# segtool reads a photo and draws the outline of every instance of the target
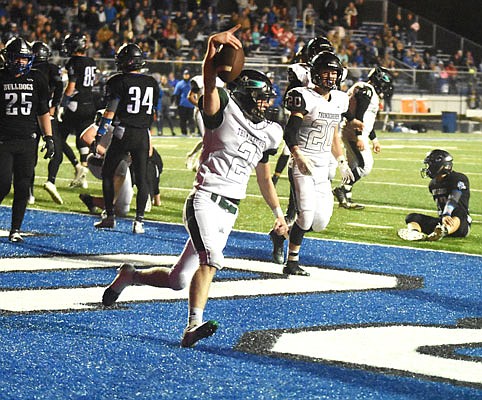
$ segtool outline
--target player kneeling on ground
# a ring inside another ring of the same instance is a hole
[[[452,170],[453,159],[449,152],[437,149],[429,152],[424,160],[425,167],[421,169],[421,176],[431,178],[429,189],[437,206],[439,217],[433,217],[417,213],[410,213],[406,218],[407,228],[399,229],[398,236],[403,239],[410,241],[419,241],[423,240],[436,241],[446,236],[461,237],[468,236],[472,219],[469,214],[469,202],[470,194],[469,181],[466,175]]]

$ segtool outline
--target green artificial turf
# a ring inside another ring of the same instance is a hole
[[[474,133],[448,134],[433,131],[421,134],[379,132],[378,136],[382,146],[382,153],[375,155],[375,163],[372,173],[354,186],[353,200],[366,206],[363,211],[339,209],[336,201],[332,219],[326,230],[320,233],[309,233],[308,236],[368,243],[374,243],[482,254],[481,233],[482,201],[481,197],[482,177],[481,169],[482,135]],[[470,210],[474,221],[469,237],[461,239],[446,238],[438,242],[404,242],[397,237],[397,230],[405,226],[404,219],[409,212],[416,211],[436,215],[435,205],[427,188],[429,180],[421,178],[419,171],[426,152],[439,147],[448,151],[454,156],[454,169],[466,174],[470,180],[471,190]],[[185,156],[199,138],[184,138],[179,136],[153,137],[153,143],[163,158],[164,166],[160,187],[162,202],[161,207],[153,207],[151,212],[146,214],[147,220],[181,223],[183,204],[192,186],[194,172],[185,169]],[[47,164],[41,154],[37,165],[35,185],[35,204],[28,207],[70,212],[88,213],[78,196],[81,191],[101,196],[101,182],[89,174],[89,189],[69,189],[69,183],[75,173],[73,168],[65,158],[55,184],[64,201],[63,205],[54,204],[42,187],[47,175]],[[263,201],[254,177],[249,182],[247,198],[241,202],[240,213],[235,229],[248,231],[267,232],[271,229],[273,218],[271,211]],[[277,186],[283,208],[287,205],[289,189],[285,170]],[[277,157],[272,157],[270,162],[273,170]],[[11,193],[3,204],[11,204]],[[130,216],[134,215],[135,204],[133,200]],[[338,174],[333,185],[340,183]]]

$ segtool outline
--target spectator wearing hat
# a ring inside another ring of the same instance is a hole
[[[190,79],[191,75],[189,70],[185,69],[183,72],[183,78],[175,86],[173,94],[174,100],[177,105],[178,114],[180,123],[181,132],[183,136],[187,136],[188,132],[188,126],[190,134],[193,134],[195,130],[193,115],[194,110],[194,106],[188,99],[188,95],[191,89]]]

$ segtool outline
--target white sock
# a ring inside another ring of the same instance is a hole
[[[203,317],[203,309],[194,307],[191,307],[189,311],[188,324],[188,326],[196,325],[200,325],[202,323]]]

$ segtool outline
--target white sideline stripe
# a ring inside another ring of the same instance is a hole
[[[385,149],[407,149],[411,148],[416,149],[423,149],[432,150],[433,148],[433,144],[432,146],[428,144],[426,145],[421,145],[423,144],[417,145],[396,144],[391,144],[393,145],[383,145],[384,150]],[[444,146],[444,149],[452,150],[456,150],[459,148],[456,146]]]
[[[367,181],[364,183],[378,185],[398,186],[413,187],[422,188],[426,189],[428,185],[415,184],[401,183],[389,182],[371,181]],[[482,192],[482,190],[480,189],[476,189],[470,188],[470,192]]]
[[[381,205],[377,205],[363,204],[367,207],[383,209],[392,209],[408,211],[414,211],[428,213],[432,213],[435,211],[432,209],[424,209],[403,207],[397,206]],[[426,188],[426,186],[422,185],[402,184],[398,183],[380,182],[373,182],[367,181],[366,183],[385,185],[401,186],[414,187]],[[165,191],[170,191],[190,193],[192,190],[192,188],[177,188],[161,186],[159,188]],[[247,198],[262,198],[262,195],[258,194],[247,194]],[[471,212],[471,217],[482,217],[482,214],[479,214]],[[482,190],[475,189],[471,188],[471,192],[482,192]],[[280,199],[287,200],[288,196],[279,196]],[[100,181],[99,184],[100,187]]]
[[[394,227],[392,226],[374,225],[365,224],[361,223],[355,223],[349,222],[345,225],[360,227],[366,228],[383,229],[394,229]]]
[[[223,298],[328,292],[337,291],[375,290],[396,288],[398,281],[396,277],[358,272],[327,269],[316,267],[303,267],[312,274],[309,278],[300,276],[291,276],[286,279],[253,279],[213,282],[210,289],[210,298]],[[74,287],[72,288],[55,288],[0,291],[0,310],[15,312],[24,312],[91,309],[99,306],[105,287]],[[169,256],[157,256],[125,255],[67,258],[60,257],[46,258],[0,259],[0,271],[12,270],[12,260],[16,262],[19,269],[33,271],[37,270],[74,269],[112,266],[113,258],[125,261],[134,259],[143,264],[155,262],[159,264],[171,263],[175,257]],[[123,291],[119,300],[123,302],[184,300],[188,298],[189,287],[181,291],[145,286],[129,286]],[[226,266],[233,269],[246,270],[281,275],[281,266],[274,263],[240,259],[226,259]],[[87,258],[95,258],[91,264]]]

